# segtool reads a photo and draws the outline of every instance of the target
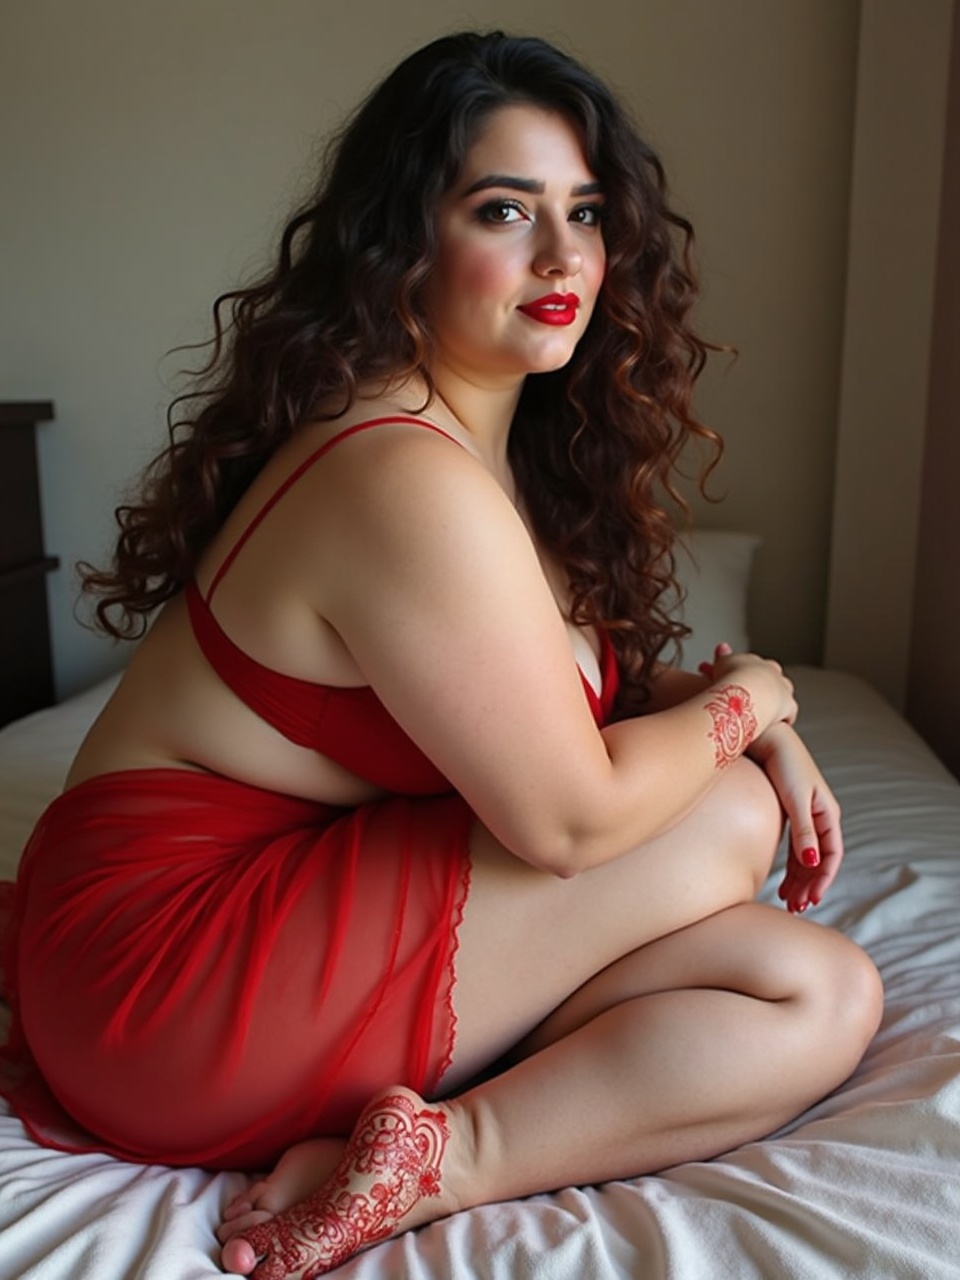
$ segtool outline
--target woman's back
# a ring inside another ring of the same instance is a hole
[[[352,526],[373,470],[397,466],[398,456],[416,446],[416,467],[426,486],[443,483],[448,452],[469,453],[471,444],[429,420],[368,403],[341,420],[303,428],[263,469],[201,559],[196,582],[167,605],[135,655],[124,682],[79,753],[67,785],[116,769],[171,766],[204,769],[259,786],[330,803],[355,804],[385,789],[417,794],[447,790],[445,779],[389,715],[325,613],[324,598],[347,582],[361,595],[365,587],[350,574],[350,544],[357,532]],[[595,653],[581,636],[576,648],[589,701],[595,702],[601,676]],[[380,504],[388,542],[391,518],[405,518],[396,503]],[[479,466],[473,458],[473,467],[458,467],[458,483],[472,488]],[[500,517],[516,518],[507,502]],[[612,693],[608,660],[607,694]]]

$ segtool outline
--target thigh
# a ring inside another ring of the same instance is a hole
[[[515,1057],[525,1057],[576,1031],[604,1011],[636,997],[683,989],[720,989],[779,1004],[789,1001],[826,1015],[823,1021],[840,1047],[847,1029],[858,1044],[873,1035],[883,1002],[877,971],[866,953],[846,936],[773,906],[752,902],[730,907],[629,953],[586,982],[541,1023],[516,1051]]]
[[[527,865],[503,849],[484,828],[476,828],[472,842],[473,878],[459,934],[454,997],[458,1033],[452,1066],[444,1079],[444,1087],[457,1087],[519,1041],[584,983],[631,951],[735,904],[751,900],[771,868],[783,824],[777,799],[764,774],[745,758],[726,770],[703,800],[668,832],[605,865],[565,880]]]

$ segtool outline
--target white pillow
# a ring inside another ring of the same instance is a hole
[[[725,641],[737,652],[749,651],[750,646],[747,625],[747,598],[754,557],[761,540],[755,535],[742,532],[714,530],[697,530],[683,536],[676,546],[677,578],[686,596],[675,612],[676,616],[692,629],[692,634],[682,642],[681,666],[694,671],[700,662],[712,660],[715,646]]]
[[[22,850],[39,815],[62,788],[63,781],[82,740],[118,682],[120,676],[113,676],[58,705],[46,708],[4,727],[0,732],[0,879],[14,879]]]

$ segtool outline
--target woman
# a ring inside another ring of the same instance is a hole
[[[260,1278],[319,1275],[374,1241],[477,1203],[631,1175],[713,1155],[773,1130],[842,1081],[855,1067],[879,1020],[877,972],[847,939],[796,918],[829,887],[843,854],[836,802],[795,733],[793,689],[776,664],[718,646],[714,664],[688,675],[659,662],[680,629],[663,612],[672,585],[671,526],[663,504],[680,451],[692,438],[714,439],[692,416],[689,397],[707,349],[691,330],[690,227],[666,205],[661,167],[597,79],[542,41],[470,34],[441,39],[408,59],[373,93],[341,137],[315,199],[287,228],[277,268],[259,286],[233,294],[229,344],[220,317],[208,379],[135,503],[118,511],[122,531],[114,569],[86,577],[107,630],[128,635],[163,605],[27,849],[18,886],[19,966],[13,977],[21,1065],[29,1052],[41,1072],[6,1090],[36,1133],[67,1146],[171,1163],[277,1169],[229,1206],[220,1234],[225,1268]],[[784,810],[793,826],[782,913],[751,901],[772,866]]]

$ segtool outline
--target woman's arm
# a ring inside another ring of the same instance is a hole
[[[791,725],[783,722],[773,725],[750,745],[746,753],[764,769],[779,798],[789,825],[790,845],[786,868],[778,893],[790,911],[802,913],[811,905],[817,906],[835,878],[844,853],[839,805],[809,751]],[[713,680],[716,663],[733,651],[728,644],[722,643],[715,648],[714,662],[701,663],[699,669],[704,679]]]
[[[844,854],[839,805],[804,743],[790,725],[781,723],[772,726],[750,746],[748,753],[764,770],[776,791],[790,826],[790,848],[784,877],[779,889],[779,896],[792,912],[802,912],[812,905],[816,907],[835,878]]]
[[[707,791],[722,770],[772,723],[796,714],[790,684],[775,665],[749,655],[724,656],[710,685],[678,706],[598,731],[588,708],[567,633],[524,524],[491,475],[464,450],[413,429],[369,434],[326,459],[318,534],[318,611],[337,631],[383,703],[506,847],[533,864],[565,877],[608,861],[669,827]]]

